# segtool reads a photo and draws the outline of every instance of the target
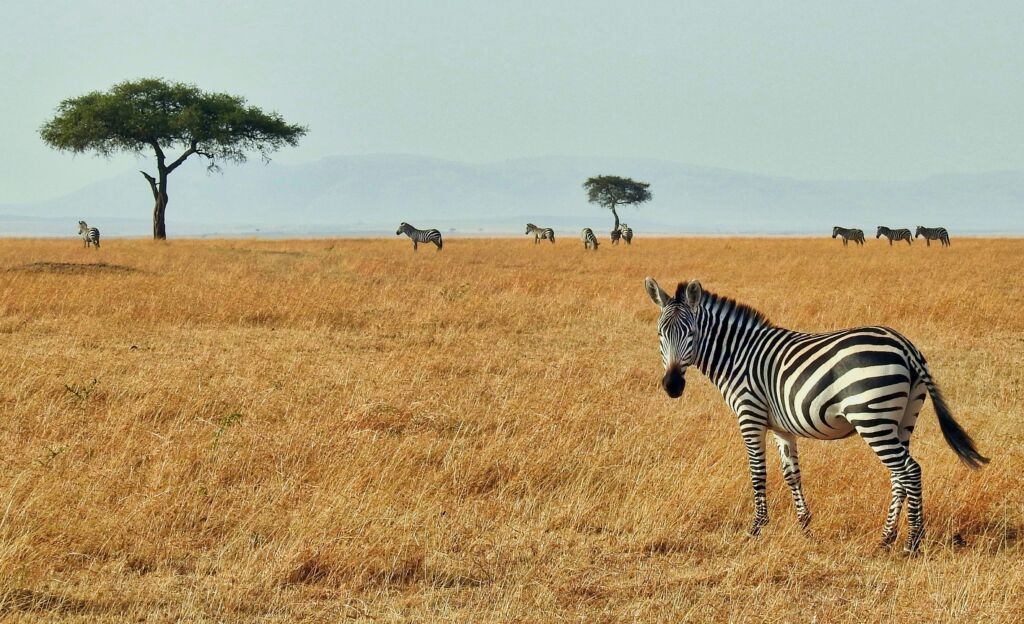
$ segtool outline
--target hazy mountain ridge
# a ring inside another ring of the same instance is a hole
[[[934,176],[917,181],[807,181],[645,159],[554,156],[474,164],[410,155],[333,156],[301,165],[250,163],[208,175],[200,162],[189,162],[171,177],[168,228],[170,235],[270,232],[295,235],[393,232],[399,221],[468,233],[520,233],[526,220],[575,232],[587,225],[600,232],[611,228],[611,214],[587,203],[581,184],[589,175],[619,174],[651,182],[654,199],[647,206],[620,209],[620,216],[640,233],[827,233],[835,223],[870,230],[881,223],[904,227],[939,224],[961,233],[1024,233],[1024,171]],[[56,199],[28,204],[0,205],[0,235],[63,236],[76,229],[66,224],[82,218],[103,228],[107,235],[147,235],[152,201],[147,183],[138,172],[127,172]]]

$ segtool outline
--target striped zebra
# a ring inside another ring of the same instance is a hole
[[[843,243],[845,248],[849,243],[847,242],[851,240],[858,244],[863,245],[865,241],[864,233],[861,229],[853,228],[847,228],[836,226],[833,230],[832,238],[834,239],[838,236],[843,238]]]
[[[900,229],[892,229],[885,226],[878,226],[876,234],[876,239],[877,239],[884,235],[889,241],[890,247],[894,240],[905,240],[909,245],[912,244],[912,237],[909,229],[902,228]]]
[[[927,246],[930,246],[930,240],[939,240],[943,246],[950,246],[948,231],[944,227],[928,228],[918,225],[916,231],[914,238],[921,236],[925,238]]]
[[[666,372],[661,384],[669,396],[677,399],[684,391],[686,369],[693,364],[717,386],[738,418],[739,428],[747,451],[755,511],[749,534],[756,536],[767,523],[765,437],[770,430],[781,455],[783,477],[792,493],[798,520],[805,529],[812,517],[802,492],[797,451],[797,437],[836,440],[858,433],[891,472],[891,498],[880,544],[886,548],[896,539],[898,518],[906,501],[910,531],[905,548],[909,552],[916,550],[923,536],[921,468],[909,453],[910,437],[927,394],[931,396],[944,438],[958,456],[972,469],[988,462],[950,412],[920,352],[903,336],[887,327],[863,327],[821,334],[801,333],[775,326],[753,308],[704,290],[698,282],[680,283],[671,297],[649,276],[645,289],[661,310],[658,326],[661,354]],[[857,475],[842,475],[843,487],[855,486]]]
[[[591,228],[587,227],[581,231],[581,238],[584,243],[585,249],[592,249],[596,251],[598,248],[599,243]]]
[[[94,227],[89,227],[85,221],[79,221],[79,227],[78,234],[82,237],[85,247],[89,247],[90,244],[94,245],[97,250],[100,246],[100,231]]]
[[[553,244],[555,241],[555,236],[552,228],[541,228],[529,222],[526,226],[526,230],[525,234],[534,234],[535,240],[535,244],[539,244],[541,240],[548,240]]]
[[[443,244],[441,233],[436,229],[420,230],[407,223],[402,222],[396,231],[396,235],[406,234],[413,242],[414,247],[414,251],[418,249],[418,243],[432,243],[436,245],[438,251],[442,250]]]
[[[618,244],[622,237],[622,233],[621,228],[617,227],[610,232],[610,237],[612,244]]]
[[[622,223],[619,229],[621,233],[622,238],[626,243],[630,245],[633,237],[633,230],[626,223]]]

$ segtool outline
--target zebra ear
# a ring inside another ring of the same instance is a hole
[[[693,310],[696,310],[702,299],[704,291],[699,281],[693,280],[686,286],[685,295],[685,304]]]
[[[669,302],[670,298],[668,295],[651,276],[645,279],[645,286],[648,294],[655,304],[662,308]]]

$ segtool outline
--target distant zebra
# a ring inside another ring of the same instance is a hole
[[[581,238],[584,243],[586,249],[592,249],[596,251],[598,248],[599,243],[591,228],[587,227],[581,231]]]
[[[631,245],[631,243],[633,236],[633,230],[626,223],[622,223],[619,229],[621,233],[622,238],[626,243]]]
[[[836,440],[858,433],[891,473],[891,498],[880,544],[886,547],[896,539],[898,518],[906,501],[908,512],[909,535],[904,549],[916,551],[923,535],[921,468],[909,453],[910,438],[926,396],[930,395],[945,440],[965,464],[974,469],[988,462],[962,427],[955,421],[919,350],[902,335],[887,327],[862,327],[819,334],[797,332],[776,326],[754,308],[703,290],[699,282],[680,283],[671,297],[648,276],[645,289],[661,311],[658,323],[661,355],[666,372],[661,385],[672,399],[683,395],[686,369],[693,364],[717,386],[737,417],[747,453],[754,500],[754,517],[749,533],[756,536],[767,522],[765,442],[769,430],[780,452],[783,476],[794,499],[798,521],[806,528],[812,515],[803,497],[797,451],[797,437]],[[860,487],[864,475],[836,473],[838,488]]]
[[[928,228],[919,225],[916,230],[915,237],[922,236],[926,239],[926,246],[930,246],[930,240],[939,240],[943,246],[950,246],[948,231],[944,227]]]
[[[100,246],[100,231],[94,227],[89,227],[85,221],[79,221],[79,228],[78,233],[83,238],[84,246],[87,247],[91,244],[94,245],[97,250]]]
[[[844,247],[848,245],[848,241],[851,240],[858,244],[863,245],[865,241],[864,233],[861,229],[853,228],[847,228],[836,226],[833,230],[832,238],[835,239],[837,236],[842,237],[843,241]]]
[[[878,226],[876,234],[876,239],[884,235],[889,241],[890,247],[894,240],[905,240],[909,245],[912,244],[912,238],[910,230],[905,228],[897,229],[892,229],[885,226]]]
[[[535,244],[539,244],[540,240],[548,240],[552,243],[555,243],[555,236],[552,228],[541,228],[529,222],[526,226],[526,230],[525,234],[534,234],[535,238]]]
[[[438,251],[442,249],[443,245],[441,234],[437,229],[420,230],[407,223],[402,222],[396,231],[396,235],[406,234],[413,242],[415,252],[418,248],[418,243],[434,243]]]
[[[617,227],[610,232],[610,237],[612,244],[618,244],[622,236],[621,228]]]

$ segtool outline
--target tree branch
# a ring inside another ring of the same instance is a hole
[[[154,199],[158,199],[159,193],[156,179],[152,176],[145,172],[140,170],[140,173],[146,178],[150,185],[153,193]]]
[[[184,152],[173,162],[167,166],[166,172],[170,173],[183,163],[187,158],[193,154],[200,153],[197,147],[197,141],[193,140],[190,144],[190,147]]]

